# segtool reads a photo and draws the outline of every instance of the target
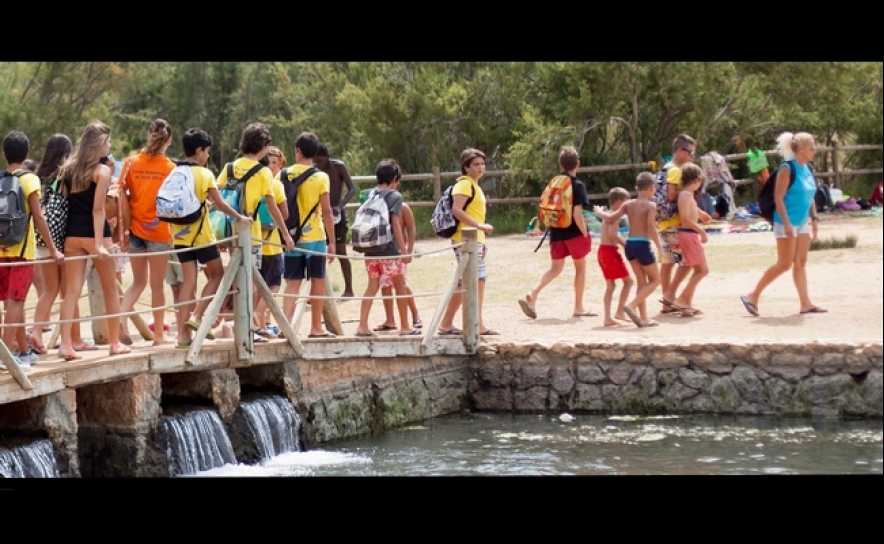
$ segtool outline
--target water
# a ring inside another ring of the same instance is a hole
[[[300,418],[287,398],[280,396],[268,396],[244,401],[240,404],[261,455],[262,460],[268,460],[280,454],[290,452],[296,452],[300,450],[298,435],[300,427]]]
[[[576,414],[572,421],[562,421],[558,415],[524,415],[475,413],[441,417],[379,435],[337,442],[311,451],[282,454],[258,465],[229,465],[205,472],[199,476],[340,476],[551,475],[649,475],[708,474],[882,474],[882,437],[884,425],[880,420],[796,419],[742,416],[732,417],[697,416],[615,417]]]
[[[8,478],[58,478],[59,474],[56,463],[52,442],[47,438],[29,443],[25,443],[7,448],[0,446],[0,476]]]
[[[216,410],[207,408],[200,408],[183,413],[165,416],[161,418],[162,425],[168,434],[168,446],[169,472],[171,476],[190,475],[236,462],[232,445],[225,428]]]

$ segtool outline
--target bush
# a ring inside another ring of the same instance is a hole
[[[811,241],[810,248],[811,251],[828,249],[851,248],[856,248],[858,239],[856,235],[849,234],[842,237],[820,238]]]

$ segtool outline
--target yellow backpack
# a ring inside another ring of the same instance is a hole
[[[550,228],[566,228],[572,224],[573,204],[573,190],[571,178],[567,175],[557,175],[549,181],[541,196],[537,215],[540,221]]]

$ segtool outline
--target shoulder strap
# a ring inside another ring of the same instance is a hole
[[[283,181],[288,181],[287,178],[288,169],[287,167],[283,167],[280,172],[280,180]]]
[[[470,184],[471,191],[471,195],[466,201],[464,205],[463,210],[465,210],[473,200],[475,196],[475,187],[472,181]]]
[[[294,183],[297,186],[304,182],[308,178],[318,171],[315,167],[310,167],[290,182]]]
[[[234,179],[233,163],[229,162],[226,166],[227,174],[227,180]]]
[[[254,166],[248,171],[246,173],[239,181],[244,183],[251,177],[263,168],[265,166],[259,163]],[[232,164],[231,167],[232,170]]]

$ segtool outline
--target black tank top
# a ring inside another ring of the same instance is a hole
[[[68,217],[66,233],[66,237],[73,237],[94,238],[93,209],[96,187],[96,183],[93,181],[86,190],[78,193],[71,193],[72,186],[70,177],[64,180],[68,195],[67,197],[68,205]],[[103,237],[107,238],[111,237],[111,232],[109,224],[105,217],[103,232]]]

